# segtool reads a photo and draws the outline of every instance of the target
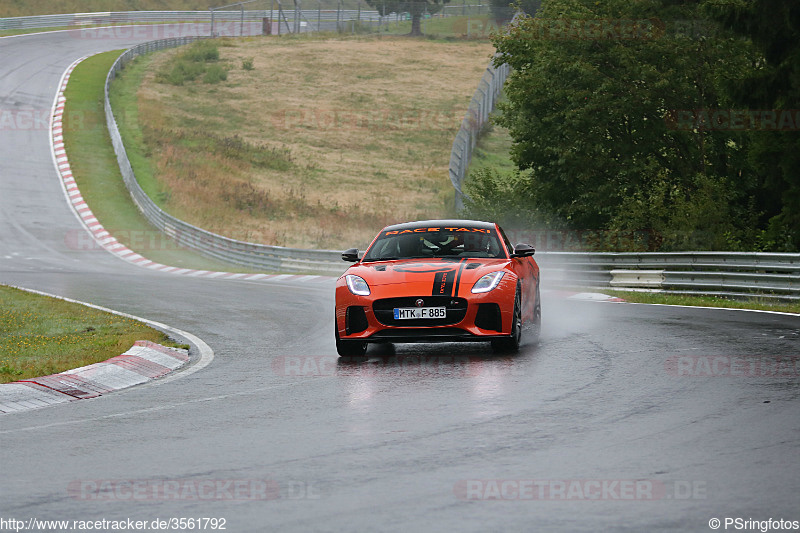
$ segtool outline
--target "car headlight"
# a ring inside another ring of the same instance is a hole
[[[486,275],[479,279],[474,285],[471,291],[473,293],[483,293],[488,292],[497,287],[504,275],[504,271],[498,271]]]
[[[364,279],[359,276],[355,275],[346,275],[346,283],[352,294],[364,296],[370,295],[370,289],[367,283]]]

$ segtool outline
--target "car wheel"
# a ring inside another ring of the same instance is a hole
[[[522,314],[521,293],[519,285],[517,285],[514,304],[514,310],[512,322],[512,331],[510,337],[501,339],[496,339],[492,341],[492,347],[495,352],[513,352],[518,351],[521,343],[522,329]]]
[[[531,326],[531,341],[535,343],[539,341],[541,330],[541,309],[540,292],[538,283],[537,283],[534,312],[533,320]]]
[[[335,336],[337,353],[340,357],[349,356],[364,356],[367,350],[367,343],[362,341],[352,340],[342,340],[339,335],[338,328],[334,323],[335,331]]]

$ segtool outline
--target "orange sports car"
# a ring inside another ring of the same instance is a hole
[[[361,257],[357,249],[349,249],[341,255],[344,261],[354,262],[337,281],[335,299],[335,338],[339,356],[365,355],[369,343],[491,341],[494,351],[514,351],[519,347],[524,329],[538,339],[541,319],[539,267],[533,258],[534,249],[525,243],[512,247],[501,228],[493,223],[465,220],[429,220],[392,225],[382,229]]]

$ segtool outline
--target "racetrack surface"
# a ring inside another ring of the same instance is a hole
[[[672,363],[714,356],[760,360],[800,354],[800,317],[774,314],[574,301],[544,295],[542,340],[513,356],[493,357],[484,345],[400,345],[396,349],[372,347],[368,360],[337,363],[333,339],[333,283],[252,282],[199,279],[153,272],[129,264],[101,250],[73,250],[66,235],[83,229],[67,204],[53,166],[46,128],[0,127],[0,281],[79,299],[174,326],[199,336],[214,349],[215,359],[206,369],[166,383],[160,381],[103,397],[0,417],[0,518],[67,520],[146,520],[197,517],[226,518],[228,531],[431,531],[435,530],[654,531],[708,531],[709,518],[799,519],[800,389],[797,375],[733,376],[723,370],[682,376]],[[134,44],[138,39],[85,39],[65,32],[0,40],[0,109],[50,109],[61,73],[77,57]],[[637,480],[634,498],[620,488]],[[538,483],[531,492],[519,491],[527,479]]]

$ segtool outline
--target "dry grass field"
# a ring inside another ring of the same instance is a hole
[[[168,72],[180,49],[159,53],[144,66],[135,98],[138,110],[123,109],[121,115],[142,134],[135,135],[147,160],[137,165],[137,174],[151,173],[158,185],[157,201],[173,214],[201,227],[239,239],[294,247],[339,248],[365,244],[385,224],[411,219],[446,216],[450,213],[453,195],[447,172],[451,144],[493,49],[487,41],[444,42],[400,37],[280,38],[220,41],[218,64],[227,69],[227,81],[204,83],[201,78],[178,85],[164,83],[159,73]],[[131,75],[120,83],[138,83]],[[252,69],[242,68],[252,59]]]

